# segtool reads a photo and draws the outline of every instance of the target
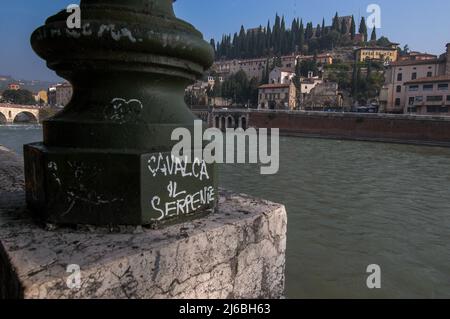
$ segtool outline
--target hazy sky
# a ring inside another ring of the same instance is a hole
[[[450,42],[450,20],[448,16],[450,9],[450,0],[428,0],[424,1],[398,0],[348,0],[344,1],[332,0],[214,0],[179,0],[174,4],[177,15],[195,25],[202,32],[207,40],[213,37],[220,40],[222,33],[232,33],[239,30],[241,24],[248,28],[266,24],[268,19],[272,20],[276,12],[286,16],[289,26],[293,17],[300,17],[307,21],[311,21],[315,24],[321,23],[323,16],[329,25],[336,11],[341,15],[354,14],[356,18],[369,15],[366,11],[368,5],[374,3],[381,7],[381,28],[377,34],[387,36],[393,41],[403,44],[408,44],[411,49],[432,53],[439,54],[444,52],[446,43]],[[17,78],[26,79],[57,80],[56,74],[46,68],[45,63],[36,56],[31,49],[29,42],[29,37],[33,30],[42,24],[46,18],[71,3],[80,3],[75,0],[0,0],[0,75],[11,75]]]

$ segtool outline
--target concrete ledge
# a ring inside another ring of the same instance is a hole
[[[83,227],[76,229],[46,229],[35,224],[29,217],[25,208],[23,190],[3,191],[18,183],[14,182],[0,186],[0,298],[44,299],[51,298],[282,298],[284,291],[284,280],[287,218],[284,206],[238,194],[222,191],[218,213],[199,220],[159,230],[151,230],[139,227],[130,229],[106,229]],[[67,285],[68,279],[73,278],[73,274],[67,272],[68,265],[80,265],[81,287],[70,289]],[[4,150],[0,152],[0,171],[12,173],[21,168],[21,162],[4,161]],[[10,170],[4,165],[13,165],[14,169]],[[11,181],[11,175],[3,180]]]

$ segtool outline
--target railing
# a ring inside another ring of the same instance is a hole
[[[39,106],[33,105],[22,105],[7,103],[0,103],[0,107],[8,108],[25,109],[34,109],[39,110],[40,108]]]

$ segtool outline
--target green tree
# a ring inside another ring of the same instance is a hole
[[[223,82],[222,87],[222,93],[223,97],[230,99],[237,104],[246,104],[248,101],[250,96],[249,93],[249,82],[246,73],[241,70],[239,72],[231,76]]]
[[[306,77],[308,76],[309,72],[313,72],[313,75],[317,75],[318,73],[318,68],[317,64],[315,60],[304,60],[300,62],[299,72],[301,76]]]
[[[316,33],[315,35],[318,39],[319,38],[322,36],[322,31],[321,26],[319,23],[316,28]]]
[[[299,30],[299,38],[298,42],[299,50],[300,53],[303,53],[303,49],[305,44],[305,30],[303,22],[303,20],[301,20]]]
[[[216,52],[216,44],[214,39],[211,39],[210,42],[211,47],[213,48],[214,52]]]
[[[32,105],[36,104],[36,102],[31,92],[27,90],[21,90],[23,89],[19,90],[5,90],[3,93],[3,99],[8,102],[13,104],[28,105]]]
[[[356,31],[356,25],[355,20],[353,14],[352,16],[351,25],[350,29],[351,39],[353,40],[355,39]]]
[[[391,43],[391,41],[386,37],[383,36],[379,38],[376,43],[377,43],[378,46],[386,47],[390,45]]]
[[[364,17],[362,17],[361,20],[359,29],[359,33],[363,36],[363,42],[366,42],[368,39],[368,34],[366,22]]]
[[[306,28],[305,35],[306,40],[308,41],[312,38],[314,34],[313,27],[312,23],[308,23]]]
[[[376,28],[374,27],[371,34],[371,40],[372,42],[376,42],[377,40]]]

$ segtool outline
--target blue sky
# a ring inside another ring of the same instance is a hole
[[[381,7],[382,26],[377,35],[387,35],[392,41],[410,45],[411,49],[438,54],[442,53],[445,49],[445,44],[450,41],[450,20],[448,16],[450,9],[450,0],[413,0],[347,0],[343,1],[333,0],[184,0],[178,0],[175,5],[175,10],[177,15],[195,25],[202,32],[208,41],[211,37],[219,39],[223,33],[232,33],[239,30],[241,24],[248,28],[266,24],[268,19],[273,20],[275,13],[286,16],[289,23],[295,15],[315,24],[320,23],[324,16],[328,24],[336,11],[341,15],[354,14],[357,18],[361,16],[367,16],[366,9],[368,5],[374,3]],[[56,74],[46,68],[45,63],[34,54],[29,44],[29,37],[33,30],[44,22],[45,18],[72,3],[80,3],[75,0],[16,0],[12,1],[0,0],[2,2],[0,12],[0,74],[12,75],[17,78],[48,80],[57,80]]]

